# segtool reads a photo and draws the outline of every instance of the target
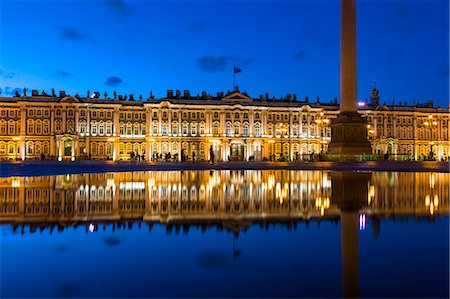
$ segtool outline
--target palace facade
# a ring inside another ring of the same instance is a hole
[[[171,161],[180,161],[183,155],[196,160],[209,160],[213,154],[216,161],[269,160],[302,160],[314,153],[327,152],[327,146],[331,138],[330,122],[339,112],[339,105],[336,98],[328,103],[322,103],[318,97],[316,101],[298,100],[295,94],[280,99],[270,98],[268,94],[253,98],[237,89],[212,96],[205,93],[192,97],[188,91],[168,91],[166,97],[156,100],[152,95],[147,99],[135,99],[133,95],[110,98],[105,94],[103,99],[97,92],[84,98],[77,95],[70,96],[61,91],[58,97],[54,92],[50,95],[33,90],[31,96],[17,94],[13,97],[0,97],[0,160],[51,159],[65,160],[92,159],[126,160],[136,158],[148,161],[167,158]],[[390,154],[390,159],[424,159],[432,153],[439,160],[447,160],[449,153],[449,108],[433,107],[432,103],[411,106],[379,104],[378,90],[374,86],[369,100],[362,104],[359,111],[368,121],[369,138],[372,145],[372,154]]]

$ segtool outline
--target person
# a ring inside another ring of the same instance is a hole
[[[214,162],[215,155],[214,154],[213,148],[214,147],[210,146],[210,162],[213,166]]]
[[[185,155],[184,150],[183,148],[181,151],[181,163],[183,163],[185,159]]]
[[[192,152],[192,161],[195,162],[195,154],[196,156],[195,152]]]
[[[387,161],[389,158],[389,154],[387,151],[384,156],[384,160]]]

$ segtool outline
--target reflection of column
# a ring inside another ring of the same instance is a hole
[[[331,172],[332,186],[332,202],[338,206],[341,211],[341,252],[342,274],[342,281],[343,297],[350,298],[358,297],[359,290],[358,253],[358,215],[359,209],[367,203],[368,191],[368,183],[371,178],[371,173],[336,172]]]
[[[342,274],[342,280],[343,298],[356,298],[359,294],[359,273],[358,268],[359,264],[358,241],[358,210],[341,210],[341,252]]]

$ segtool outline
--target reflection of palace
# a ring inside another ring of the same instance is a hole
[[[124,160],[136,155],[147,161],[171,153],[170,160],[180,160],[182,151],[192,159],[193,154],[197,160],[208,160],[213,152],[216,160],[280,159],[287,160],[303,159],[305,155],[327,151],[327,145],[330,140],[330,120],[337,115],[339,107],[335,100],[325,104],[319,101],[298,100],[296,95],[288,95],[284,98],[275,100],[267,94],[255,99],[237,89],[226,94],[191,96],[189,92],[169,91],[164,99],[156,99],[152,96],[145,101],[140,98],[116,96],[100,99],[98,92],[83,98],[77,96],[66,96],[64,92],[50,95],[33,90],[31,96],[18,96],[11,98],[0,98],[0,159],[32,159],[53,157],[60,159],[101,159]],[[373,153],[391,154],[398,159],[420,159],[432,154],[439,159],[447,159],[449,151],[448,109],[434,108],[432,104],[409,106],[403,104],[386,106],[379,103],[378,89],[373,88],[369,102],[361,106],[359,112],[368,118],[368,131]]]
[[[0,178],[0,221],[8,223],[65,223],[97,221],[104,222],[124,220],[143,220],[162,223],[207,221],[216,222],[231,220],[256,220],[279,221],[339,218],[341,207],[332,200],[337,200],[332,188],[331,176],[329,172],[313,171],[284,171],[223,171],[147,172],[71,175],[46,177],[8,178]],[[367,203],[361,211],[369,216],[374,215],[382,217],[400,216],[429,217],[448,214],[449,180],[449,173],[393,173],[381,172],[372,174],[368,188]]]

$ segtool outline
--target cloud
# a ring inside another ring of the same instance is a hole
[[[304,60],[307,55],[307,52],[303,50],[301,50],[297,52],[293,55],[292,59],[297,62],[300,61]]]
[[[107,86],[115,87],[120,85],[123,81],[121,78],[114,76],[110,76],[112,77],[108,77],[104,84]]]
[[[186,28],[186,31],[189,32],[199,32],[204,31],[207,29],[208,25],[209,24],[203,21],[195,21],[190,23],[189,23]]]
[[[5,79],[11,79],[16,76],[18,75],[18,73],[4,70],[5,69],[0,68],[0,76]]]
[[[62,39],[77,42],[85,42],[93,44],[97,41],[91,36],[88,33],[84,32],[78,28],[67,26],[65,26],[60,28],[60,36]]]
[[[106,0],[106,4],[108,8],[112,11],[126,16],[132,14],[133,12],[133,10],[122,0]]]
[[[241,60],[240,60],[237,62],[239,66],[245,66],[249,65],[253,62],[253,58],[249,57],[248,58]]]
[[[63,70],[57,70],[56,73],[57,76],[63,78],[71,77],[72,75],[71,73]]]
[[[445,66],[443,66],[436,71],[435,75],[438,77],[449,77],[449,66],[447,65]]]
[[[418,31],[418,27],[414,25],[410,25],[401,29],[401,35],[404,37],[408,37],[412,36]]]
[[[227,68],[227,64],[231,61],[233,61],[233,58],[229,56],[223,56],[225,55],[221,56],[205,56],[198,59],[197,60],[197,64],[200,68],[202,70],[208,72],[218,72],[223,71]]]

